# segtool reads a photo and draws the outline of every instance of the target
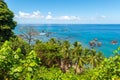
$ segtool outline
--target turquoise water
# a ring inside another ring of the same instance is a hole
[[[120,46],[120,24],[70,24],[66,25],[58,24],[53,24],[51,25],[45,24],[43,25],[18,25],[14,31],[16,34],[20,34],[20,32],[19,32],[21,27],[26,26],[33,26],[34,28],[35,29],[40,32],[49,32],[51,33],[48,37],[44,36],[37,36],[37,38],[38,38],[45,41],[52,37],[56,38],[60,40],[69,40],[71,42],[80,41],[84,47],[89,47],[89,42],[94,39],[97,38],[99,42],[103,42],[102,43],[101,47],[96,47],[96,50],[100,51],[104,53],[104,55],[108,57],[112,55],[114,50],[117,49],[118,46]],[[111,41],[112,41],[114,40],[118,41],[118,44],[113,45],[112,43],[111,45]]]

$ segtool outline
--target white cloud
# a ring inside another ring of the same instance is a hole
[[[59,16],[59,17],[55,19],[60,20],[67,20],[71,21],[69,20],[80,21],[89,21],[100,20],[103,19],[101,20],[106,19],[106,16],[99,16],[89,17],[85,17],[73,16]]]
[[[62,20],[70,20],[72,19],[68,16],[61,16],[57,19]]]
[[[88,18],[85,19],[87,20],[91,20],[95,21],[99,20],[103,20],[107,18],[108,17],[103,15],[101,16],[96,16]]]
[[[50,15],[53,13],[49,12],[47,13]]]
[[[51,20],[55,19],[52,15],[51,11],[50,13],[49,11],[48,14],[45,19],[47,20]]]
[[[82,18],[75,16],[57,16],[55,17],[50,14],[52,13],[49,13],[46,17],[45,19],[50,20],[59,20],[57,21],[62,20],[68,21],[73,20],[82,20]]]
[[[105,15],[100,15],[102,16],[99,15],[91,17],[86,17],[74,16],[76,15],[70,16],[71,15],[67,16],[69,15],[54,16],[53,17],[52,12],[48,12],[47,15],[40,14],[42,13],[39,11],[33,11],[32,13],[22,12],[24,11],[19,11],[18,14],[15,14],[15,19],[22,22],[26,22],[30,23],[28,22],[32,23],[30,22],[37,23],[44,22],[42,23],[47,22],[53,22],[54,24],[54,20],[56,22],[62,22],[60,21],[65,22],[63,21],[68,22],[74,22],[72,23],[77,22],[90,22],[93,21],[91,22],[102,20],[102,21],[107,18]]]
[[[103,15],[99,17],[103,18],[101,19],[106,19],[107,17]]]
[[[44,18],[43,14],[42,16],[40,12],[41,11],[35,11],[32,13],[28,13],[20,11],[19,11],[18,15],[15,15],[15,18]]]
[[[59,19],[57,20],[81,20],[83,19],[77,16],[61,16],[57,18]]]
[[[50,15],[47,15],[46,18],[48,20],[52,20],[54,18]]]

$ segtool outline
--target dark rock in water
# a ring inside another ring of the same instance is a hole
[[[99,47],[103,44],[100,42],[98,42],[97,45]]]
[[[90,41],[89,44],[91,47],[96,47],[96,45],[95,41]]]
[[[116,40],[114,40],[110,43],[113,44],[117,44],[119,42]]]
[[[97,37],[96,39],[95,37],[94,41],[98,41]]]
[[[98,40],[99,39],[95,38],[93,40],[89,42],[90,47],[92,48],[96,47],[100,47],[102,44],[102,42],[98,42]]]

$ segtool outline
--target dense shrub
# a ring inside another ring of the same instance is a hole
[[[21,53],[21,49],[19,47],[16,51],[12,50],[11,46],[10,48],[11,43],[7,41],[2,45],[2,47],[0,49],[0,76],[1,80],[4,79],[4,80],[7,79],[20,79],[24,80],[23,79],[27,80],[30,79],[28,80],[32,79],[32,78],[35,73],[35,72],[39,66],[40,60],[37,56],[35,52],[33,51],[32,51],[25,56]]]
[[[108,80],[119,80],[120,78],[120,55],[116,55],[116,56],[108,58],[109,59],[105,58],[104,60],[101,64],[101,66],[95,70],[96,79],[99,80],[103,80],[101,79]]]

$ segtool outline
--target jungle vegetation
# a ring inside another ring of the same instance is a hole
[[[120,80],[120,53],[119,55],[120,48],[116,49],[114,52],[114,56],[112,56],[108,58],[106,57],[100,52],[95,51],[94,48],[85,48],[80,44],[82,43],[78,42],[71,43],[68,41],[62,41],[52,38],[46,42],[38,40],[36,40],[34,44],[30,43],[31,38],[28,39],[28,41],[19,36],[15,35],[12,31],[15,27],[17,23],[13,20],[14,14],[8,9],[7,4],[3,1],[5,0],[0,0],[0,80]]]

